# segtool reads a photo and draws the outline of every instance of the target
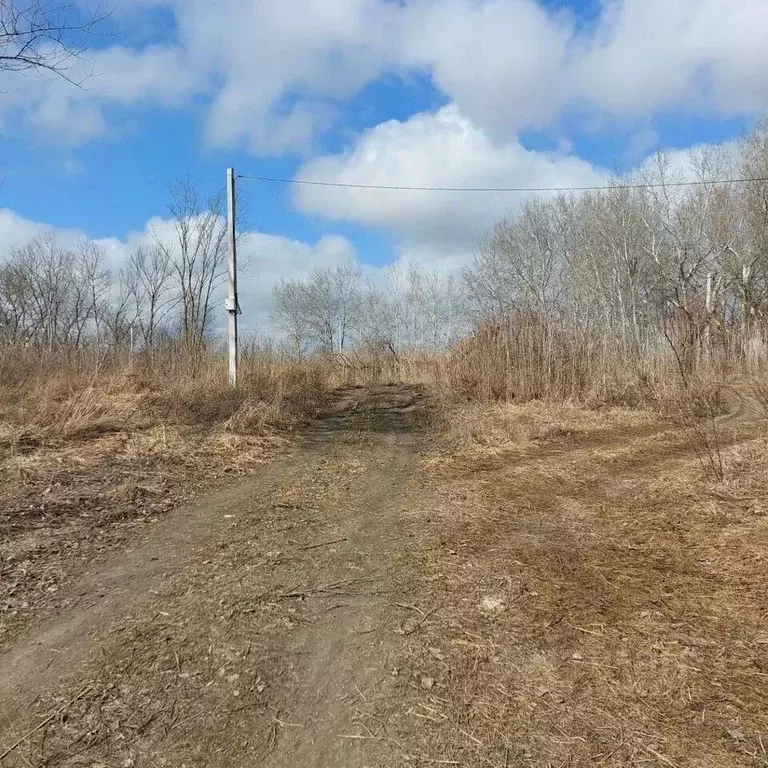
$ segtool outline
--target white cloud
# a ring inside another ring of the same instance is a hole
[[[475,123],[496,134],[505,135],[523,126],[547,124],[567,97],[572,86],[568,72],[569,48],[574,36],[572,22],[565,15],[548,13],[533,0],[417,0],[403,13],[403,51],[406,62],[415,64],[430,72],[437,87],[451,98]]]
[[[59,79],[0,75],[0,127],[34,129],[72,145],[112,131],[117,114],[132,108],[202,106],[207,140],[217,146],[244,146],[256,153],[303,151],[338,118],[340,104],[383,73],[426,73],[452,103],[438,112],[418,114],[405,121],[387,121],[363,133],[347,151],[310,160],[297,175],[356,184],[480,187],[596,185],[605,179],[605,173],[570,154],[567,144],[557,153],[527,151],[516,137],[522,127],[553,125],[564,110],[574,108],[600,118],[625,120],[637,128],[627,154],[634,159],[657,142],[647,118],[677,105],[706,114],[752,114],[768,109],[768,18],[764,0],[602,0],[599,17],[589,28],[579,27],[570,15],[530,0],[211,0],[128,0],[139,15],[151,4],[171,11],[176,22],[171,40],[132,48],[117,44],[92,52],[67,74],[77,80],[90,74],[81,90]],[[479,234],[519,202],[520,195],[372,191],[298,187],[294,203],[306,213],[387,230],[398,238],[398,257],[446,270],[467,261]],[[326,238],[312,245],[260,233],[243,245],[243,256],[251,255],[255,278],[243,277],[256,307],[266,306],[272,283],[281,276],[296,276],[308,265],[355,257],[353,245],[342,238]],[[43,226],[0,210],[0,235],[5,245],[19,243]],[[147,232],[123,238],[102,241],[115,265]],[[674,164],[688,174],[687,160],[675,155]]]
[[[9,114],[22,112],[23,123],[69,143],[83,142],[108,131],[111,108],[139,108],[156,105],[170,108],[187,105],[202,97],[208,138],[215,146],[243,145],[256,152],[277,152],[307,148],[318,131],[330,125],[336,101],[350,96],[379,74],[390,59],[379,35],[398,15],[397,7],[382,0],[280,0],[223,0],[214,4],[206,0],[169,0],[155,3],[173,12],[176,24],[174,41],[131,49],[120,45],[93,51],[66,71],[67,77],[84,85],[79,90],[57,77],[19,77],[0,73],[0,87],[6,94],[0,112],[7,129]],[[122,11],[124,17],[142,10],[132,7]]]
[[[0,262],[13,250],[25,246],[33,237],[53,231],[58,241],[63,247],[74,247],[79,243],[91,239],[103,248],[105,256],[105,266],[110,269],[117,270],[124,264],[132,248],[149,239],[149,230],[130,234],[125,240],[114,237],[94,239],[89,237],[82,230],[74,228],[54,227],[42,222],[31,220],[8,208],[2,208],[0,212]]]
[[[553,125],[563,110],[575,108],[610,120],[643,121],[662,110],[681,107],[701,114],[750,115],[768,110],[768,18],[764,0],[603,0],[597,21],[580,27],[569,13],[530,0],[260,0],[154,0],[150,3],[171,11],[176,22],[171,40],[134,49],[118,45],[92,52],[69,73],[77,79],[92,68],[93,74],[81,92],[58,80],[6,77],[0,85],[5,93],[1,112],[23,111],[27,123],[74,143],[107,132],[112,108],[173,107],[202,102],[208,140],[218,146],[242,145],[257,153],[308,149],[317,133],[333,123],[340,104],[385,72],[406,75],[422,71],[477,126],[496,139],[510,138],[522,127]],[[141,13],[146,1],[128,3]]]
[[[608,174],[573,156],[530,151],[516,141],[496,142],[461,114],[455,105],[450,105],[434,113],[419,114],[404,122],[390,121],[365,132],[354,146],[343,154],[318,158],[305,164],[296,176],[349,184],[361,184],[442,187],[541,187],[585,186],[603,183]],[[516,193],[481,193],[371,190],[321,187],[296,185],[294,197],[295,205],[303,212],[390,230],[400,238],[402,253],[420,254],[431,263],[439,263],[441,252],[448,261],[471,254],[479,236],[500,217],[512,211],[526,195]]]
[[[591,110],[611,120],[642,120],[672,107],[704,114],[754,114],[768,110],[768,17],[764,0],[603,0],[597,22],[582,30],[566,12],[550,10],[532,0],[416,0],[405,10],[406,53],[432,73],[435,82],[473,122],[497,135],[509,135],[521,127],[548,125],[565,109]]]
[[[0,212],[0,253],[6,253],[27,243],[31,238],[47,229],[45,225],[27,219],[7,208],[2,208]]]
[[[307,147],[318,130],[328,125],[335,101],[352,95],[378,74],[390,59],[384,42],[386,29],[398,21],[397,7],[379,0],[326,0],[322,2],[306,2],[302,0],[228,0],[226,9],[205,0],[193,0],[178,11],[182,36],[189,48],[204,52],[210,66],[221,80],[222,86],[212,100],[207,120],[209,136],[217,146],[242,142],[255,151],[278,151]]]
[[[723,114],[761,111],[768,107],[766,79],[768,72],[768,51],[763,44],[768,28],[768,20],[762,0],[619,0],[610,0],[605,5],[599,29],[577,62],[577,86],[571,98],[583,98],[609,113],[622,116],[646,115],[667,107],[709,110]]]
[[[251,233],[238,250],[244,266],[240,272],[239,286],[240,302],[243,309],[243,328],[267,331],[276,331],[272,317],[272,288],[281,279],[289,280],[306,277],[315,267],[324,267],[347,261],[356,262],[358,255],[352,243],[344,237],[334,235],[321,238],[317,243],[311,244],[265,233]]]
[[[207,76],[194,66],[194,62],[186,53],[175,47],[151,46],[137,51],[121,46],[114,46],[107,49],[92,52],[80,59],[72,61],[65,74],[73,83],[56,76],[21,76],[16,74],[0,73],[0,87],[4,93],[0,104],[0,122],[7,131],[13,128],[24,131],[30,128],[59,144],[75,146],[107,133],[109,129],[109,109],[143,108],[157,105],[170,108],[182,106],[194,95],[207,87]]]

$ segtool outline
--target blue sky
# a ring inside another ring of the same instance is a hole
[[[0,208],[7,209],[1,234],[7,249],[40,225],[106,239],[127,252],[154,217],[164,217],[170,182],[188,176],[203,192],[217,191],[230,164],[243,174],[426,186],[544,186],[599,183],[612,169],[632,170],[655,150],[677,150],[735,139],[768,110],[768,15],[760,0],[324,0],[120,0],[105,33],[93,40],[73,72],[91,75],[80,90],[56,78],[0,74]],[[478,198],[305,189],[241,180],[241,191],[247,202],[252,259],[269,281],[342,257],[379,267],[396,259],[420,261],[432,269],[449,270],[466,263],[478,235],[519,202],[519,197]]]

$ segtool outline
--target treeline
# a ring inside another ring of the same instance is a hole
[[[685,369],[709,358],[749,357],[762,354],[768,301],[768,181],[768,129],[764,125],[737,145],[692,152],[686,175],[672,169],[669,158],[661,153],[641,172],[604,191],[528,201],[516,217],[500,221],[479,246],[472,269],[466,271],[464,283],[468,310],[476,320],[495,322],[521,311],[533,312],[557,325],[594,332],[621,354],[631,357],[658,354],[660,345],[670,347]],[[729,185],[709,182],[717,179],[754,179]]]
[[[126,264],[115,270],[109,269],[105,248],[92,241],[83,241],[67,248],[51,232],[38,235],[23,247],[12,250],[0,264],[0,344],[52,352],[98,346],[106,349],[149,348],[169,339],[181,340],[189,354],[199,355],[211,331],[214,318],[214,293],[225,275],[227,248],[221,197],[204,200],[188,182],[174,185],[169,206],[170,225],[152,234],[151,244],[134,248]]]
[[[670,383],[681,383],[687,391],[766,363],[768,324],[768,126],[762,125],[737,144],[693,151],[682,168],[667,155],[658,154],[640,171],[602,191],[528,200],[516,216],[500,221],[478,247],[472,267],[463,274],[464,308],[480,332],[453,355],[458,388],[467,395],[484,397],[578,399],[602,403],[656,400]],[[716,180],[731,180],[738,183],[712,183]]]
[[[461,331],[461,297],[458,283],[454,277],[444,277],[412,265],[394,264],[385,269],[375,280],[366,279],[358,267],[348,262],[336,266],[314,269],[305,280],[279,281],[274,290],[274,313],[277,324],[287,339],[292,352],[302,355],[309,351],[340,352],[350,348],[384,343],[394,351],[415,348],[435,351],[444,349],[456,340]]]
[[[300,357],[313,352],[334,353],[360,347],[436,351],[454,348],[457,356],[474,354],[471,342],[456,343],[481,328],[474,341],[491,350],[482,363],[467,356],[466,375],[502,381],[492,386],[528,396],[581,393],[595,378],[616,379],[616,371],[630,371],[636,380],[653,373],[654,366],[672,366],[685,378],[701,366],[751,363],[765,359],[768,306],[768,175],[768,126],[762,124],[739,143],[694,151],[684,165],[660,153],[639,171],[599,192],[528,199],[515,214],[498,222],[478,245],[472,264],[460,274],[447,276],[399,263],[367,273],[350,263],[314,269],[305,279],[279,282],[274,289],[274,317],[280,332],[275,341]],[[168,339],[181,340],[183,348],[196,355],[213,335],[218,288],[226,274],[226,241],[221,199],[203,200],[187,182],[174,187],[168,221],[117,270],[109,270],[105,251],[91,241],[67,249],[51,235],[41,235],[0,261],[0,344],[29,347],[44,352],[97,345],[101,348],[152,348]],[[724,179],[747,179],[736,184],[714,183]]]
[[[608,189],[577,195],[558,195],[530,199],[513,215],[498,222],[478,245],[472,265],[454,280],[396,265],[371,285],[352,266],[315,271],[307,280],[279,284],[275,291],[278,321],[297,352],[313,349],[336,350],[361,342],[382,341],[398,350],[410,347],[438,349],[452,344],[469,329],[484,329],[477,339],[496,346],[510,368],[534,367],[550,376],[563,376],[564,364],[590,367],[595,372],[628,364],[635,374],[644,375],[644,364],[670,360],[685,378],[700,364],[753,361],[764,357],[768,306],[768,141],[768,126],[761,125],[739,143],[693,151],[685,161],[659,153],[639,171],[615,181]],[[715,181],[736,179],[748,180],[724,185]],[[572,372],[575,379],[589,374]]]

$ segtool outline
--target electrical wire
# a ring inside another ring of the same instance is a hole
[[[432,192],[483,193],[528,193],[551,192],[577,192],[648,189],[670,187],[689,187],[719,185],[729,185],[756,182],[768,182],[768,177],[743,178],[628,184],[613,184],[598,186],[544,187],[442,187],[359,184],[303,179],[292,179],[242,174],[237,174],[237,178],[272,183],[291,185],[299,185],[368,190]]]

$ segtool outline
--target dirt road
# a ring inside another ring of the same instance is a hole
[[[305,447],[299,453],[158,522],[148,537],[89,572],[68,590],[63,609],[23,635],[0,657],[0,763],[5,766],[54,765],[126,766],[151,765],[369,766],[398,764],[398,751],[379,716],[398,674],[396,646],[420,611],[401,596],[408,590],[400,558],[408,532],[400,515],[427,413],[421,391],[413,387],[385,387],[341,392],[334,407],[308,431]]]
[[[310,428],[303,447],[288,458],[153,524],[152,534],[92,569],[64,595],[58,615],[49,615],[0,655],[0,766],[352,768],[486,767],[653,768],[768,768],[768,727],[764,691],[767,678],[768,442],[764,421],[744,414],[684,429],[646,411],[542,404],[486,406],[466,404],[444,413],[436,430],[424,392],[403,386],[340,391],[332,410]]]

